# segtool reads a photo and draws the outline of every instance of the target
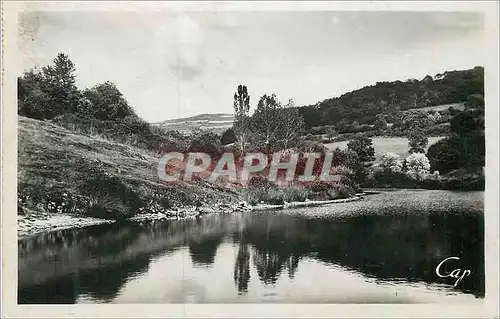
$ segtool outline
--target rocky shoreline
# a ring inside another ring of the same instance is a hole
[[[104,219],[59,213],[51,214],[43,212],[37,212],[25,209],[27,214],[22,215],[18,215],[18,239],[38,234],[44,232],[48,232],[74,228],[82,228],[97,225],[114,223],[117,221]],[[242,211],[249,211],[254,208],[243,201],[236,204],[216,204],[211,207],[184,207],[156,213],[146,213],[140,214],[128,219],[128,221],[141,223],[154,221],[167,220],[173,220],[193,218],[198,218],[204,215],[211,214],[232,213]]]
[[[277,210],[293,208],[321,206],[338,203],[343,203],[362,200],[363,196],[355,196],[350,198],[320,201],[311,201],[286,203],[279,205],[272,205],[263,203],[253,206],[244,201],[234,204],[216,204],[211,207],[187,207],[179,208],[157,213],[149,213],[139,214],[127,220],[131,222],[143,223],[166,220],[191,219],[199,218],[205,215],[214,214],[226,214],[245,211],[260,211]],[[78,215],[60,214],[52,214],[29,211],[29,215],[18,215],[18,239],[38,234],[44,232],[48,232],[74,228],[82,228],[96,225],[113,223],[117,221],[82,216]]]

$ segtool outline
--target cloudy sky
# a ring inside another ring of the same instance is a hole
[[[204,113],[232,113],[232,97],[238,84],[248,85],[253,109],[262,93],[276,93],[283,102],[293,97],[297,105],[311,104],[380,81],[403,80],[410,78],[421,78],[448,70],[471,68],[485,63],[487,51],[484,44],[482,14],[476,13],[303,11],[223,12],[71,12],[26,12],[19,15],[19,44],[21,63],[19,73],[26,69],[50,63],[58,52],[67,53],[75,64],[79,88],[85,88],[108,80],[114,82],[142,118],[152,122]]]

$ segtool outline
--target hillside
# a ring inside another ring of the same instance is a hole
[[[405,81],[381,82],[346,93],[338,97],[326,99],[315,104],[303,106],[299,109],[305,121],[306,128],[324,125],[347,125],[353,122],[361,124],[372,124],[377,114],[385,114],[390,117],[398,112],[410,109],[425,108],[434,106],[460,103],[467,101],[475,96],[484,96],[484,68],[479,67],[473,69],[456,71],[448,71],[433,76],[429,75],[420,80],[414,79],[409,79]]]
[[[355,125],[373,125],[376,116],[382,114],[389,123],[401,112],[412,110],[433,111],[444,112],[451,107],[457,110],[463,109],[465,104],[470,100],[484,95],[484,67],[475,67],[474,69],[454,71],[447,71],[433,76],[429,75],[420,80],[410,79],[403,81],[381,82],[346,93],[340,96],[323,100],[311,105],[298,106],[299,111],[304,119],[306,129],[310,132],[311,128],[324,126],[335,125],[338,133],[355,132]],[[231,127],[234,119],[232,114],[216,113],[218,114],[202,114],[190,117],[164,121],[153,125],[169,130],[177,130],[183,132],[188,132],[198,129],[206,129],[216,133],[220,133]]]
[[[238,196],[233,192],[225,191],[208,184],[179,182],[169,185],[161,184],[157,175],[157,167],[159,156],[151,152],[107,140],[99,137],[75,133],[52,123],[19,116],[18,129],[18,210],[20,215],[27,216],[41,214],[46,217],[62,214],[78,216],[89,216],[110,219],[118,219],[131,217],[137,214],[158,213],[171,214],[184,206],[216,206],[238,202]]]
[[[232,126],[234,119],[234,114],[214,113],[216,114],[200,114],[195,116],[183,118],[168,120],[157,123],[152,124],[164,129],[171,130],[176,130],[182,132],[190,132],[196,129],[204,129],[209,130],[215,133],[219,133],[223,132]]]

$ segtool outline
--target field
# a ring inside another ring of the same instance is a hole
[[[391,152],[396,154],[403,158],[407,157],[409,155],[408,150],[408,138],[402,137],[373,137],[372,139],[375,150],[375,155],[378,159],[384,152]],[[329,149],[334,149],[338,147],[341,149],[346,149],[348,141],[340,141],[342,142],[337,142],[325,144]],[[428,147],[431,145],[444,138],[444,136],[440,136],[436,137],[429,137]]]
[[[465,108],[464,103],[454,103],[450,104],[447,104],[432,106],[414,109],[408,109],[410,110],[414,110],[433,111],[441,111],[446,110],[450,107],[452,107],[457,110],[462,110]]]
[[[153,124],[169,130],[175,130],[188,133],[196,129],[204,129],[212,131],[216,133],[221,133],[233,126],[234,116],[231,114],[218,113],[216,114],[202,114],[191,117],[169,120],[158,123],[153,123]]]

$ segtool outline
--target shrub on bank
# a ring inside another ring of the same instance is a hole
[[[89,198],[89,206],[87,210],[89,216],[108,219],[119,219],[133,216],[139,208],[143,206],[143,202],[138,193],[117,176],[113,176],[105,172],[103,173],[99,172],[93,176],[89,177],[84,183],[81,188],[81,193]]]
[[[276,205],[281,205],[287,202],[303,202],[311,196],[312,192],[310,189],[304,188],[270,188],[260,187],[258,188],[248,189],[246,195],[246,199],[249,204],[254,205],[263,203],[267,204]]]
[[[421,175],[420,178],[415,178],[410,174],[399,172],[394,172],[383,170],[378,170],[374,171],[365,184],[366,187],[387,188],[429,189],[450,190],[484,190],[485,184],[485,178],[482,171],[469,171],[463,168],[441,176],[435,173]]]

